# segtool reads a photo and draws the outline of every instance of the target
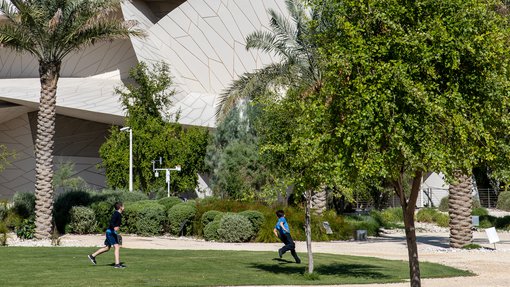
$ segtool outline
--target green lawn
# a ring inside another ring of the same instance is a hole
[[[82,286],[189,286],[242,285],[316,285],[385,282],[397,282],[408,278],[408,262],[383,260],[375,258],[321,254],[315,254],[315,269],[319,276],[319,280],[308,280],[303,276],[306,266],[306,254],[300,254],[303,263],[297,264],[290,261],[290,254],[286,254],[283,260],[276,258],[276,252],[167,250],[147,250],[121,249],[121,259],[129,267],[125,269],[116,269],[112,268],[113,250],[98,257],[98,265],[93,266],[85,255],[94,252],[95,248],[44,248],[0,247],[0,286],[28,286],[32,287],[55,286],[77,287]],[[436,264],[421,263],[422,278],[429,277],[467,276],[471,273]]]

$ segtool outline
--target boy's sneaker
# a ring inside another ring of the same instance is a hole
[[[95,257],[91,255],[88,255],[88,259],[95,265],[97,264]]]
[[[281,259],[283,254],[282,250],[280,248],[278,251],[279,258]]]
[[[118,269],[122,269],[128,267],[122,264],[116,264],[115,263],[114,268]]]
[[[299,264],[301,263],[301,259],[298,257],[296,257],[295,260],[296,263]]]

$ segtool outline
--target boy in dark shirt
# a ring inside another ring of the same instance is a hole
[[[119,202],[114,203],[115,210],[112,215],[108,229],[106,231],[106,235],[105,246],[101,248],[94,253],[88,256],[89,259],[95,266],[96,262],[96,256],[101,254],[110,250],[111,246],[114,246],[114,250],[115,262],[114,268],[123,268],[127,267],[120,263],[120,244],[119,239],[120,235],[118,235],[120,228],[122,216],[121,214],[124,209],[123,203]]]
[[[276,236],[285,244],[282,248],[278,250],[279,257],[282,258],[282,255],[288,251],[290,251],[295,260],[296,263],[301,263],[301,261],[297,254],[295,250],[295,244],[290,234],[290,229],[286,220],[285,215],[283,210],[278,210],[276,213],[278,220],[275,227],[273,231]]]

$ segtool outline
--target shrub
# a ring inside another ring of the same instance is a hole
[[[237,214],[228,213],[224,215],[220,221],[219,227],[217,231],[219,236],[220,240],[228,242],[245,242],[252,238],[254,234],[252,225],[250,221],[244,216]]]
[[[92,233],[96,231],[96,219],[95,214],[93,209],[87,207],[79,206],[75,206],[71,208],[70,215],[70,220],[69,227],[71,232],[81,234],[85,234]]]
[[[103,232],[108,228],[111,217],[114,210],[115,210],[113,205],[108,202],[104,201],[100,202],[93,203],[90,207],[94,212],[96,220],[96,231],[101,233],[102,232]]]
[[[35,194],[33,193],[28,192],[22,193],[16,192],[13,197],[13,202],[12,211],[21,217],[25,219],[28,218],[35,216]]]
[[[438,208],[440,211],[444,212],[448,212],[449,207],[448,206],[448,202],[449,198],[450,197],[446,196],[441,199],[440,204]]]
[[[4,223],[0,221],[0,246],[7,246],[7,240],[8,236],[7,235],[8,229]]]
[[[434,222],[434,218],[438,212],[438,211],[432,208],[421,208],[416,214],[416,221],[421,222],[433,223]]]
[[[208,241],[215,241],[219,240],[218,227],[219,229],[220,224],[220,220],[213,220],[206,225],[204,229],[204,239]]]
[[[350,216],[345,219],[349,223],[351,230],[355,231],[356,230],[367,230],[368,235],[371,236],[376,236],[379,234],[379,230],[381,226],[379,222],[374,218],[370,216],[362,215],[359,215],[355,216]]]
[[[423,208],[418,211],[416,215],[416,221],[421,222],[435,223],[437,225],[443,227],[448,227],[449,223],[449,217],[448,215],[437,210],[432,208]]]
[[[403,218],[403,213],[402,208],[398,207],[394,207],[396,208],[387,208],[380,212],[381,220],[381,224],[385,227],[393,227],[399,223],[401,223],[404,221]]]
[[[3,222],[4,220],[7,216],[8,212],[7,201],[0,201],[0,222]]]
[[[487,209],[482,207],[477,207],[479,208],[474,208],[473,207],[472,212],[471,214],[477,216],[487,215],[489,214]]]
[[[93,198],[93,202],[99,202],[103,201],[108,202],[112,207],[115,202],[131,203],[144,200],[148,200],[148,196],[145,194],[137,191],[131,192],[122,189],[118,190],[107,190],[107,189],[100,192],[94,192],[90,194]]]
[[[7,213],[7,215],[4,221],[5,224],[8,229],[13,230],[16,228],[14,227],[21,225],[23,219],[21,217],[11,210],[10,209]]]
[[[170,233],[176,235],[181,235],[179,234],[187,235],[191,234],[193,224],[193,220],[195,217],[197,209],[194,205],[186,203],[181,203],[174,206],[168,211],[169,229]]]
[[[201,222],[204,228],[210,223],[213,222],[218,214],[222,214],[224,212],[213,210],[211,210],[206,212],[202,215]],[[204,237],[205,235],[205,229],[204,231]]]
[[[251,223],[253,227],[253,231],[255,235],[259,230],[263,223],[264,223],[265,219],[264,215],[261,212],[253,210],[247,210],[239,213],[239,215],[245,216]]]
[[[503,191],[505,192],[501,192],[498,197],[497,208],[506,211],[510,211],[510,191]]]
[[[89,206],[92,202],[92,198],[91,193],[84,191],[70,191],[59,194],[55,199],[53,215],[55,223],[57,229],[61,234],[65,233],[65,226],[70,223],[70,212],[73,206]]]
[[[448,227],[449,225],[449,217],[448,215],[444,213],[438,212],[434,218],[434,221],[438,226],[443,227]]]
[[[343,216],[337,215],[335,211],[330,210],[325,212],[324,212],[321,218],[319,218],[319,226],[311,226],[317,229],[318,227],[324,237],[324,234],[327,238],[323,240],[343,240],[351,238],[353,231],[350,225],[345,221]],[[326,231],[323,225],[324,220],[328,222],[334,234],[326,234]],[[320,238],[316,239],[317,240]]]
[[[165,227],[166,219],[165,207],[154,200],[146,200],[142,201],[134,202],[125,206],[124,212],[126,225],[128,232],[146,236],[159,234],[163,232]]]
[[[35,224],[33,219],[23,219],[21,223],[17,226],[15,228],[15,232],[18,238],[22,239],[23,240],[27,239],[31,239],[34,237],[35,231]]]
[[[178,204],[183,202],[182,200],[177,197],[165,197],[160,199],[159,198],[158,202],[165,207],[165,211],[167,212],[174,206]]]

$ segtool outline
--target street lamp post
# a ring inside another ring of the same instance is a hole
[[[132,192],[133,190],[133,155],[132,146],[133,148],[132,139],[132,129],[129,127],[124,127],[119,130],[121,131],[128,131],[129,133],[129,191]]]

